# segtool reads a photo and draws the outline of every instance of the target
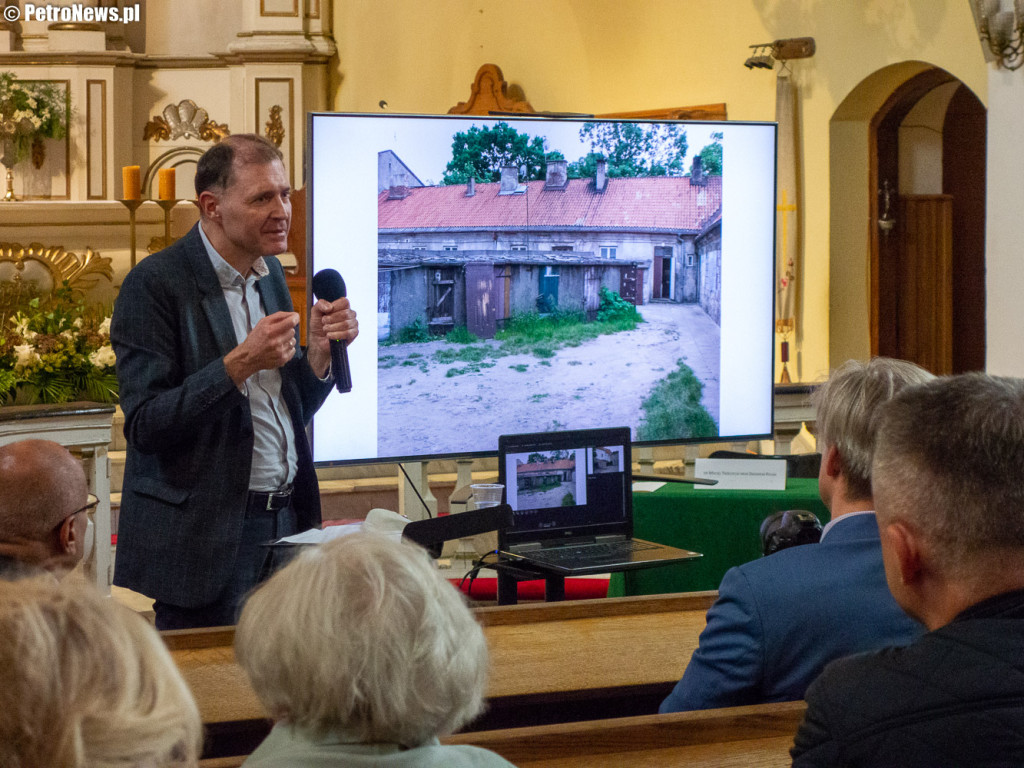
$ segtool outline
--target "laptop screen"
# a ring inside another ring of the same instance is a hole
[[[499,438],[499,479],[506,487],[506,501],[514,512],[514,524],[502,533],[502,545],[609,534],[632,535],[632,515],[630,433],[628,427],[547,433],[504,435]]]

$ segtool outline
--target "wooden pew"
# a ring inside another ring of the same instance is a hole
[[[746,768],[780,768],[791,765],[789,750],[806,708],[804,701],[613,719],[458,734],[443,740],[450,744],[472,744],[496,752],[519,768],[565,768],[580,766],[588,768],[619,768],[623,766],[708,768],[726,766],[742,766]]]
[[[623,766],[709,768],[740,765],[744,768],[782,768],[791,764],[789,749],[805,710],[805,703],[800,701],[723,709],[578,722],[533,727],[462,733],[443,739],[445,744],[471,744],[496,752],[520,768],[619,768]],[[245,756],[202,760],[201,768],[234,768],[243,762]]]
[[[679,679],[704,627],[706,610],[716,598],[716,592],[693,593],[478,608],[474,610],[484,629],[490,650],[491,668],[487,693],[488,711],[469,727],[474,731],[651,713]],[[233,656],[233,628],[164,632],[163,636],[180,670],[192,689],[208,732],[206,758],[246,753],[256,746],[270,727],[264,711]]]

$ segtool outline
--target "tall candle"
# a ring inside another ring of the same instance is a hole
[[[131,166],[124,166],[122,169],[123,191],[123,199],[128,200],[136,200],[140,199],[141,185],[140,166],[135,165]]]
[[[158,198],[161,200],[172,200],[176,199],[176,181],[174,168],[165,168],[158,171]]]

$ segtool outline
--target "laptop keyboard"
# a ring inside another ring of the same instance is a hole
[[[533,560],[554,563],[562,563],[583,560],[602,560],[628,557],[632,553],[644,550],[657,549],[658,545],[647,542],[632,540],[596,543],[576,546],[569,546],[530,551],[528,557]]]

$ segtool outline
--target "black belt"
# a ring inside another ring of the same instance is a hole
[[[288,487],[274,491],[249,491],[247,499],[247,510],[250,514],[271,513],[289,506],[292,496],[292,487]]]

